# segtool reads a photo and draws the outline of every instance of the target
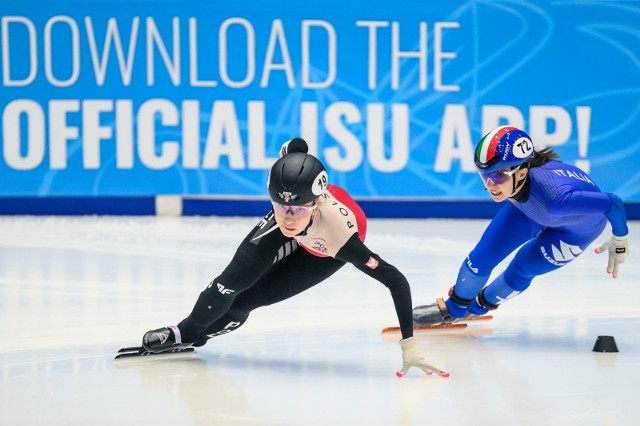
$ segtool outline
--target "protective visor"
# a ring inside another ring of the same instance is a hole
[[[479,173],[484,182],[488,184],[493,184],[498,185],[505,182],[513,176],[522,166],[518,166],[506,172],[505,170],[486,173],[480,172]]]
[[[316,207],[315,203],[311,206],[295,206],[280,204],[281,203],[272,202],[273,207],[274,211],[280,214],[285,215],[289,213],[296,217],[302,217],[309,216],[313,212]]]

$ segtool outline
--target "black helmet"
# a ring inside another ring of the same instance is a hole
[[[326,188],[328,183],[328,179],[325,167],[317,158],[309,154],[298,152],[293,152],[278,159],[271,168],[268,180],[268,189],[271,200],[278,203],[283,204],[300,206],[316,200],[322,194]]]

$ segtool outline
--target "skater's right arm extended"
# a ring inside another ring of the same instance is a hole
[[[400,344],[402,350],[403,364],[402,370],[396,373],[398,377],[404,376],[412,366],[419,368],[428,374],[434,373],[446,378],[450,374],[427,363],[417,347],[413,332],[412,305],[410,287],[404,275],[394,266],[388,263],[374,253],[358,238],[358,234],[356,232],[340,250],[336,255],[337,259],[352,263],[356,268],[382,283],[390,290],[400,325],[402,336]]]

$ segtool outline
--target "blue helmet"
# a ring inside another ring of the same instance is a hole
[[[490,173],[507,169],[521,165],[527,162],[534,157],[534,147],[530,137],[524,131],[512,126],[500,126],[485,135],[476,146],[474,162],[479,172],[484,173]]]

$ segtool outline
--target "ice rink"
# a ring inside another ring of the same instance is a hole
[[[193,355],[169,358],[112,361],[117,348],[138,344],[146,330],[177,323],[189,313],[200,291],[226,266],[240,241],[259,218],[169,217],[0,217],[0,425],[515,425],[637,425],[640,394],[640,222],[630,222],[631,254],[616,280],[605,274],[606,254],[596,255],[590,249],[566,268],[534,280],[530,290],[494,311],[494,320],[459,330],[419,332],[417,341],[427,361],[452,373],[450,378],[428,377],[416,369],[400,380],[394,374],[402,367],[398,335],[381,336],[381,328],[398,323],[387,289],[349,265],[322,284],[288,301],[255,311],[244,326],[235,333],[213,339]],[[488,223],[482,220],[373,220],[369,222],[367,245],[406,274],[412,286],[414,305],[429,303],[446,292],[453,283],[459,266]],[[614,335],[620,353],[594,353],[592,349],[598,335]]]

